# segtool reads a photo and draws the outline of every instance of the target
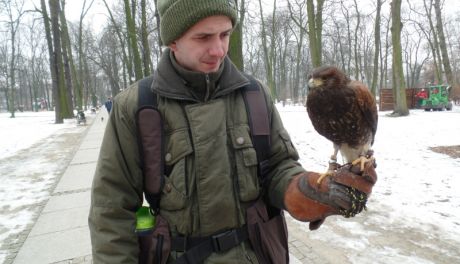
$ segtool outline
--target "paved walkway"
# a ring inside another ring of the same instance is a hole
[[[95,170],[104,131],[107,120],[107,114],[106,110],[101,110],[91,124],[83,138],[79,148],[60,180],[51,196],[13,262],[14,264],[31,263],[43,264],[52,263],[92,263],[90,238],[87,220],[90,204],[90,191],[92,180]],[[301,230],[288,217],[289,239],[291,258],[291,263],[318,263],[325,264],[324,259],[315,253],[310,246],[301,239],[308,234]],[[105,121],[100,121],[102,116]]]
[[[91,263],[91,245],[87,220],[90,203],[90,190],[105,126],[107,122],[107,114],[106,110],[101,110],[86,132],[80,146],[72,160],[62,176],[59,182],[13,262],[14,264],[29,263]],[[100,121],[103,116],[105,121]]]

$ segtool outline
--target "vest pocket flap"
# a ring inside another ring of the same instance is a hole
[[[167,144],[165,150],[165,165],[171,165],[177,163],[181,159],[187,155],[191,154],[193,151],[187,130],[178,130],[173,132],[172,134],[166,135],[166,140]]]
[[[283,142],[287,151],[290,156],[297,160],[299,157],[297,152],[291,140],[290,136],[286,130],[284,129],[283,129],[279,131],[279,135]]]
[[[254,166],[258,164],[257,157],[257,155],[255,149],[251,148],[245,148],[247,149],[243,149],[243,156],[244,164],[247,166]]]
[[[259,184],[257,172],[257,158],[256,151],[253,146],[248,126],[239,126],[231,129],[230,134],[234,150],[234,154],[236,165],[236,173],[238,182],[240,201],[247,202],[256,199],[259,195]]]
[[[230,130],[231,136],[232,144],[234,148],[235,149],[252,148],[253,146],[251,137],[248,126],[240,126],[234,128]]]
[[[288,133],[285,129],[282,129],[279,133],[281,138],[286,141],[290,141],[291,139],[290,140],[290,135]]]
[[[186,197],[178,190],[169,177],[165,177],[165,184],[163,190],[163,191],[160,202],[160,208],[168,211],[172,211],[179,210],[185,207],[186,199]]]

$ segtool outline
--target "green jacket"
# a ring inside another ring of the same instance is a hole
[[[158,106],[164,120],[165,146],[165,163],[172,168],[163,189],[160,206],[160,214],[168,220],[172,235],[205,236],[224,230],[240,227],[245,224],[245,210],[259,196],[260,190],[258,177],[256,152],[251,141],[247,114],[240,89],[249,82],[227,58],[224,62],[219,72],[214,74],[191,73],[181,68],[167,50],[160,61],[152,87],[158,95]],[[89,219],[94,263],[137,263],[138,245],[135,229],[135,212],[143,204],[143,182],[136,134],[135,113],[137,109],[137,83],[133,85],[114,98],[113,108],[106,129],[93,182]],[[284,193],[291,178],[304,170],[297,161],[298,155],[282,123],[278,113],[265,89],[271,123],[271,153],[269,163],[270,169],[269,200],[275,207],[284,208],[283,201]],[[212,254],[204,263],[258,263],[249,243],[243,243],[223,254]],[[173,259],[177,256],[174,251],[169,259]]]

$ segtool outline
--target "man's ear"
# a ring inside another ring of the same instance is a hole
[[[174,41],[172,42],[167,46],[173,51],[177,51],[177,45],[175,41]]]

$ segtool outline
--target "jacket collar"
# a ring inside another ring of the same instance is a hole
[[[220,67],[217,73],[206,74],[187,70],[177,63],[170,49],[166,49],[161,58],[157,69],[154,74],[154,81],[152,87],[153,91],[160,95],[168,98],[192,101],[197,102],[205,102],[227,94],[249,83],[248,79],[238,70],[228,57],[225,58]]]

